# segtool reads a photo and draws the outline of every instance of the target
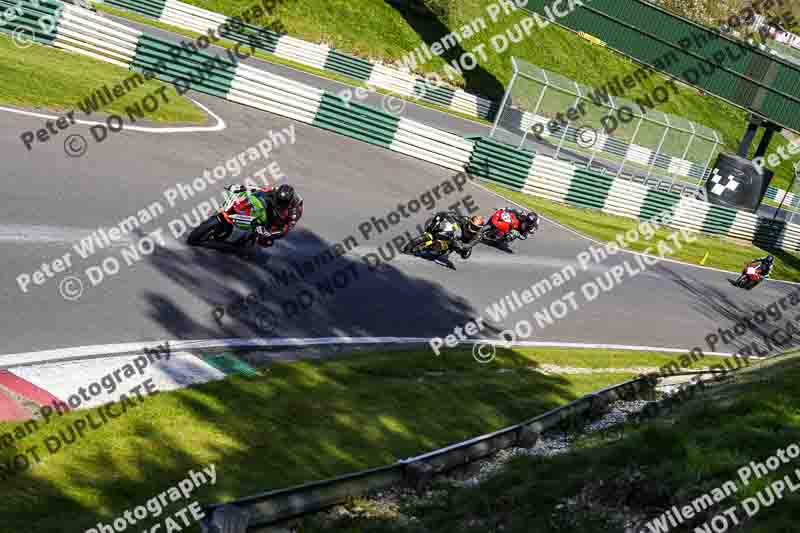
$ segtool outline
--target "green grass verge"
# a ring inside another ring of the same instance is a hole
[[[296,530],[302,533],[321,531],[372,533],[433,533],[501,531],[508,533],[592,533],[628,530],[620,519],[624,516],[648,522],[673,506],[682,507],[729,481],[736,483],[737,491],[680,527],[668,527],[669,532],[714,531],[696,527],[732,506],[743,527],[727,529],[751,533],[797,532],[797,509],[800,504],[800,493],[787,490],[772,506],[762,505],[759,513],[750,520],[740,502],[755,495],[769,484],[788,475],[797,485],[798,458],[746,486],[740,481],[737,470],[753,461],[761,462],[787,446],[800,442],[800,360],[795,358],[776,361],[771,367],[741,373],[734,383],[716,387],[681,404],[674,412],[608,438],[584,438],[568,453],[550,457],[520,457],[511,461],[501,472],[478,487],[449,489],[423,504],[408,503],[401,510],[420,519],[406,526],[392,518],[345,519],[320,525],[316,520],[309,520]],[[635,531],[665,531],[650,529],[641,524]],[[768,502],[770,494],[761,494]]]
[[[481,59],[479,67],[453,79],[451,83],[488,98],[499,100],[513,73],[511,60],[514,56],[592,87],[602,86],[617,73],[622,76],[637,69],[635,64],[609,49],[594,44],[554,25],[541,29],[517,43],[512,43],[504,53],[498,55],[489,43],[490,37],[508,30],[516,32],[515,27],[527,14],[523,11],[501,16],[493,23],[485,10],[490,0],[462,0],[450,3],[447,16],[404,15],[385,0],[304,0],[286,2],[257,22],[265,26],[280,25],[291,35],[315,43],[323,42],[340,50],[372,60],[393,63],[425,42],[433,42],[481,17],[487,28],[460,43],[463,50],[469,51],[482,44],[487,44],[486,60]],[[724,140],[725,151],[736,152],[746,124],[745,112],[721,100],[703,95],[688,87],[680,86],[679,94],[674,95],[657,110],[687,118],[720,132]],[[240,14],[252,6],[252,0],[187,0],[191,4],[230,16]],[[456,58],[460,54],[456,53],[432,59],[417,69],[419,73],[437,73],[450,80],[444,70],[445,62]],[[631,99],[652,94],[654,88],[664,84],[665,77],[654,75],[625,96]],[[786,160],[777,170],[772,184],[786,189],[792,177],[792,162]],[[788,141],[776,135],[770,146],[773,151]],[[754,152],[761,133],[752,147]],[[549,109],[554,113],[567,109]]]
[[[30,446],[39,445],[44,461],[0,484],[4,504],[0,532],[43,531],[50,533],[83,531],[100,521],[108,521],[175,484],[191,469],[215,463],[218,475],[217,485],[200,489],[195,495],[203,502],[220,501],[390,463],[412,455],[522,421],[599,388],[631,378],[630,372],[571,375],[546,375],[526,369],[537,362],[556,361],[574,366],[591,364],[592,351],[575,351],[580,354],[573,361],[564,350],[500,351],[496,360],[483,366],[472,359],[471,350],[449,351],[436,358],[430,350],[349,355],[333,360],[274,364],[262,369],[259,377],[230,377],[226,380],[148,397],[145,402],[53,455],[47,453],[43,440],[90,412],[98,420],[97,409],[67,414],[15,443],[17,450],[0,447],[0,465]],[[602,353],[598,354],[598,365],[619,368],[635,362],[660,361],[661,355]],[[160,519],[182,508],[185,504],[173,504]],[[16,424],[1,423],[0,435],[12,430]]]
[[[619,234],[639,225],[640,221],[604,213],[598,210],[572,207],[511,190],[498,185],[485,183],[488,188],[518,203],[526,206],[546,217],[552,219],[585,235],[601,241],[612,241]],[[708,251],[708,257],[703,264],[710,267],[739,272],[747,261],[766,255],[768,251],[729,239],[699,235],[693,243],[682,242],[682,247],[667,257],[692,264],[700,264]],[[800,281],[800,253],[772,250],[775,260],[772,278],[790,281]],[[674,231],[670,229],[660,229],[652,239],[642,239],[629,243],[628,250],[642,252]]]
[[[77,103],[88,97],[104,85],[111,87],[131,76],[132,72],[123,68],[80,55],[53,48],[35,44],[24,50],[20,50],[7,35],[0,33],[0,103],[27,108],[44,108],[58,110],[79,110]],[[161,105],[154,112],[146,114],[149,121],[182,124],[200,124],[206,121],[205,113],[186,98],[179,96],[173,87],[151,79],[100,110],[104,112],[126,115],[125,108],[139,102],[145,96],[166,85],[167,104],[160,99]]]
[[[268,62],[285,66],[324,78],[339,82],[354,87],[369,88],[367,84],[358,81],[352,78],[340,75],[334,72],[319,69],[272,54],[259,50],[254,50],[247,47],[243,49],[243,53],[249,53],[254,57]],[[96,4],[97,9],[122,18],[145,24],[167,31],[185,36],[194,39],[202,34],[171,25],[128,11],[101,4]],[[384,89],[376,88],[370,88],[376,92],[386,95],[391,95],[417,104],[424,107],[462,118],[488,125],[492,125],[492,122],[417,99],[398,94]],[[214,44],[229,49],[233,49],[237,43],[226,39],[221,39]]]

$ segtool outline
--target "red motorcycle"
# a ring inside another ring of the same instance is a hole
[[[483,240],[488,243],[501,245],[510,243],[517,238],[525,240],[528,236],[519,232],[520,222],[515,213],[505,209],[498,209],[493,214],[488,221],[486,229],[482,236]],[[512,231],[517,232],[512,235]]]
[[[740,276],[735,280],[729,280],[730,283],[735,286],[746,290],[750,290],[759,284],[763,279],[761,272],[761,264],[759,261],[746,264]]]
[[[187,241],[189,245],[196,246],[211,242],[224,243],[236,246],[250,246],[254,244],[257,236],[269,237],[276,236],[280,232],[264,232],[263,226],[258,226],[254,223],[255,219],[250,213],[249,203],[245,200],[241,194],[233,193],[226,186],[226,202],[220,210],[194,229],[188,236]]]

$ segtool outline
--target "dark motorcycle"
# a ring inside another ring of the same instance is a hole
[[[425,228],[425,232],[420,235],[406,244],[401,251],[406,254],[414,255],[440,262],[449,267],[454,268],[449,259],[449,255],[455,250],[451,245],[451,240],[454,236],[456,231],[462,228],[463,222],[460,224],[447,219],[438,215],[426,223]],[[465,254],[464,259],[468,258],[471,254],[471,249]]]

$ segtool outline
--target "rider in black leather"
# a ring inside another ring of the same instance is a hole
[[[472,217],[465,217],[449,212],[439,212],[434,217],[426,230],[430,232],[436,240],[444,240],[448,242],[449,247],[464,259],[468,258],[471,254],[473,247],[480,242],[484,224],[483,218],[478,216]]]

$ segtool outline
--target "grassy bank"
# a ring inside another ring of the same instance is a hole
[[[757,257],[761,257],[771,252],[775,258],[774,268],[771,278],[783,280],[800,282],[800,254],[775,250],[768,252],[752,245],[724,238],[699,235],[693,243],[682,243],[682,247],[666,257],[692,264],[701,264],[710,267],[739,272],[745,263]],[[598,210],[576,208],[553,202],[534,196],[516,192],[494,184],[485,184],[488,188],[522,205],[529,207],[547,218],[554,220],[585,235],[601,241],[614,241],[616,236],[638,226],[641,221],[604,213]],[[662,229],[651,239],[647,240],[643,237],[636,241],[628,243],[627,250],[642,252],[675,231],[671,229]]]
[[[369,88],[366,84],[330,71],[319,69],[266,52],[245,46],[242,51],[256,58],[272,63],[282,65],[311,74],[355,87]],[[95,8],[109,14],[151,26],[187,37],[193,40],[202,35],[193,31],[163,23],[154,19],[143,16],[133,12],[115,8],[104,4],[97,4]],[[491,122],[469,115],[451,110],[447,108],[426,102],[416,98],[411,98],[382,89],[376,89],[377,93],[392,95],[425,107],[473,121],[480,122],[490,126]],[[237,43],[226,39],[221,39],[213,44],[233,50]]]
[[[668,531],[672,532],[711,531],[701,526],[730,507],[742,525],[734,528],[731,520],[727,531],[758,533],[795,532],[800,493],[787,490],[771,505],[760,504],[760,511],[750,519],[741,503],[787,475],[797,484],[796,470],[800,465],[797,458],[760,478],[743,483],[736,471],[752,461],[762,462],[790,444],[800,444],[800,360],[796,358],[774,361],[772,366],[740,374],[735,382],[719,386],[680,405],[670,416],[655,419],[612,439],[584,438],[570,452],[552,457],[521,457],[511,460],[501,472],[476,488],[448,488],[419,504],[408,500],[398,511],[385,517],[346,519],[321,524],[309,519],[298,531],[308,533],[319,531],[352,532],[438,533],[486,531],[560,533],[587,533],[629,531]],[[681,508],[732,480],[736,491],[711,505],[677,527],[649,528],[645,524],[674,506]],[[398,515],[417,517],[411,526],[398,520]],[[761,494],[769,504],[769,493]]]
[[[501,350],[491,364],[477,364],[469,350],[448,350],[437,358],[430,351],[351,354],[335,360],[271,364],[256,377],[232,377],[223,381],[148,397],[145,402],[52,455],[45,450],[44,438],[67,430],[67,425],[90,412],[99,420],[98,409],[68,414],[15,442],[16,449],[0,448],[0,464],[29,447],[39,445],[44,461],[0,484],[4,505],[0,530],[4,533],[23,531],[76,532],[110,520],[178,482],[189,470],[215,463],[218,479],[216,486],[205,486],[196,493],[201,502],[219,501],[384,464],[524,420],[594,390],[632,377],[630,371],[590,374],[546,375],[528,368],[545,363],[623,369],[634,364],[658,365],[668,362],[670,355],[607,351],[538,349],[517,351]],[[160,520],[183,507],[186,503],[170,506]],[[1,423],[0,435],[13,430],[15,424]]]
[[[78,118],[84,118],[77,105],[105,85],[112,88],[133,74],[129,70],[80,55],[37,44],[23,50],[19,49],[6,34],[0,34],[0,103],[26,108],[45,108],[51,110],[78,110]],[[199,124],[205,121],[205,113],[187,99],[178,95],[173,86],[166,85],[167,104],[159,98],[161,105],[152,113],[148,112],[147,119],[156,122],[183,124]],[[99,110],[105,113],[115,113],[126,116],[125,108],[135,104],[164,85],[157,80],[150,80]]]
[[[372,60],[393,64],[424,43],[431,44],[482,17],[486,27],[440,56],[436,56],[415,68],[418,73],[439,73],[444,79],[473,93],[497,100],[501,98],[513,72],[511,60],[514,56],[592,87],[602,86],[617,74],[622,76],[637,69],[636,65],[618,54],[553,25],[541,29],[517,43],[513,43],[501,54],[495,53],[489,41],[493,36],[514,29],[527,14],[521,11],[500,15],[495,22],[487,15],[486,6],[492,3],[488,0],[462,0],[450,3],[447,14],[417,14],[405,12],[383,0],[303,0],[302,2],[288,1],[281,4],[270,14],[258,21],[260,25],[283,28],[290,35],[315,43],[324,43],[341,50]],[[735,152],[744,131],[747,113],[720,100],[702,95],[686,86],[680,86],[680,91],[657,109],[661,111],[681,116],[719,131],[724,139],[725,151]],[[446,62],[452,61],[481,44],[487,44],[486,56],[474,70],[448,76],[444,69]],[[231,16],[242,13],[253,5],[252,0],[188,0],[190,4]],[[653,89],[664,84],[665,78],[655,74],[625,95],[631,99],[652,94]],[[773,185],[786,188],[792,176],[791,161],[786,161],[777,169]],[[788,141],[776,135],[771,146],[773,151]],[[554,113],[566,109],[550,109]]]

